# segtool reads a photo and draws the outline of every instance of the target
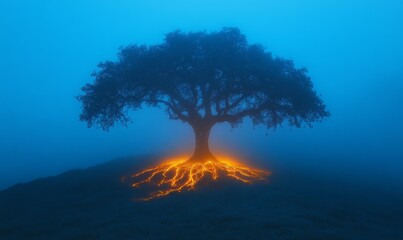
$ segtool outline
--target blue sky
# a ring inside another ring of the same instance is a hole
[[[134,122],[128,129],[119,127],[105,133],[99,129],[88,129],[84,123],[78,121],[80,106],[73,96],[80,95],[80,87],[92,80],[90,75],[100,61],[115,59],[118,47],[134,43],[154,44],[162,41],[165,33],[178,29],[185,31],[216,30],[226,26],[239,27],[252,43],[261,43],[275,55],[293,59],[297,66],[306,66],[315,86],[332,114],[330,118],[311,129],[279,129],[269,132],[263,127],[253,128],[247,120],[241,128],[232,130],[226,125],[214,127],[211,141],[213,148],[266,159],[279,158],[285,165],[325,172],[336,169],[344,170],[348,173],[365,172],[370,176],[390,182],[402,181],[399,170],[403,169],[402,125],[403,109],[400,105],[403,99],[403,1],[344,1],[295,0],[269,1],[104,1],[25,1],[0,1],[0,100],[2,104],[0,123],[0,188],[22,181],[58,173],[73,168],[89,166],[122,156],[160,152],[179,152],[193,148],[193,132],[183,123],[168,120],[166,114],[156,109],[146,109],[132,114]],[[305,156],[301,162],[299,156]]]

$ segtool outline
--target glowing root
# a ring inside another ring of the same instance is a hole
[[[267,176],[271,173],[265,171],[248,167],[237,162],[226,160],[214,161],[196,162],[185,160],[176,160],[172,161],[164,162],[163,163],[153,168],[147,169],[132,176],[136,182],[131,186],[137,187],[143,184],[150,183],[155,183],[161,190],[152,193],[147,197],[140,200],[149,200],[158,197],[162,197],[174,192],[180,192],[183,190],[194,190],[197,183],[199,183],[205,176],[209,176],[214,180],[218,179],[219,175],[221,174],[245,183],[251,183],[255,181],[265,181]]]

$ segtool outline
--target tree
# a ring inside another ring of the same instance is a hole
[[[311,125],[329,115],[324,104],[314,89],[306,68],[296,68],[292,60],[274,57],[259,44],[249,44],[243,34],[236,28],[224,28],[220,31],[211,33],[201,32],[184,33],[179,31],[168,33],[163,43],[149,46],[143,45],[130,45],[120,49],[117,61],[108,61],[100,63],[97,70],[92,74],[95,81],[82,87],[84,94],[77,97],[82,104],[83,109],[80,119],[87,122],[89,127],[95,124],[107,130],[116,123],[126,124],[130,122],[127,110],[139,110],[143,104],[153,107],[162,107],[171,119],[184,121],[192,126],[196,141],[195,151],[190,160],[216,159],[209,149],[208,141],[210,132],[213,125],[226,122],[234,126],[238,125],[244,118],[249,117],[254,124],[262,124],[272,129],[286,121],[291,126]]]

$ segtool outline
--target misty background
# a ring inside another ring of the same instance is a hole
[[[94,0],[26,1],[0,1],[0,189],[37,178],[57,174],[70,169],[91,166],[120,157],[159,153],[173,154],[192,151],[194,139],[191,127],[180,122],[170,120],[162,110],[145,108],[131,114],[133,122],[128,128],[116,127],[107,132],[94,128],[88,129],[85,123],[78,120],[81,109],[80,103],[75,99],[84,83],[92,82],[90,75],[100,61],[114,60],[119,47],[134,43],[145,44],[160,43],[168,32],[179,29],[185,31],[216,31],[224,27],[238,27],[247,37],[250,43],[260,43],[276,56],[293,59],[297,66],[307,66],[315,88],[333,115],[311,128],[291,129],[287,125],[274,131],[261,127],[254,127],[248,120],[240,127],[232,130],[228,125],[214,126],[210,141],[212,150],[240,156],[250,162],[258,161],[267,162],[268,166],[302,170],[343,179],[401,189],[403,184],[403,129],[402,125],[403,115],[402,99],[403,83],[403,2],[390,0],[321,1],[317,0],[247,1],[172,1]]]

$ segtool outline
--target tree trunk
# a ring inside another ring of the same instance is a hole
[[[209,137],[212,126],[213,125],[201,125],[199,126],[192,126],[194,131],[195,137],[195,149],[193,155],[189,160],[192,161],[197,161],[202,162],[210,160],[214,161],[218,161],[210,151],[209,146]]]

